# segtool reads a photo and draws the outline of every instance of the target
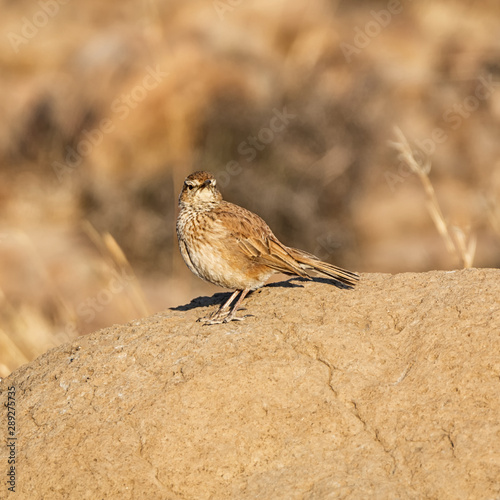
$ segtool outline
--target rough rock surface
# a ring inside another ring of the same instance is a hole
[[[265,499],[500,499],[500,269],[393,275],[366,274],[355,290],[340,289],[320,280],[313,282],[294,280],[266,287],[250,296],[245,303],[250,316],[244,321],[206,327],[194,320],[210,311],[227,295],[196,299],[191,304],[128,324],[111,327],[57,348],[19,369],[0,384],[2,411],[0,438],[4,444],[6,388],[15,385],[17,418],[17,472],[15,496],[25,499],[206,499],[210,498]],[[5,498],[6,451],[1,450],[1,498]]]

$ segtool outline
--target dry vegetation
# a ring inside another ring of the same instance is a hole
[[[400,2],[400,13],[379,14],[395,2],[256,2],[142,1],[65,3],[54,0],[3,2],[0,93],[0,338],[0,376],[65,339],[190,300],[198,294],[216,291],[190,275],[178,256],[174,231],[177,192],[185,175],[200,167],[217,173],[226,198],[262,214],[283,241],[353,270],[398,272],[471,266],[498,267],[500,243],[500,5],[496,2]],[[388,142],[395,140],[394,125],[404,133],[407,154],[401,159]],[[419,165],[432,164],[425,191],[411,167],[411,158]],[[426,209],[430,183],[439,217],[431,217]],[[438,220],[452,242],[444,243],[434,224]]]

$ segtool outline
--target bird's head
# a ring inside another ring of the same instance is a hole
[[[179,197],[179,205],[201,205],[209,203],[217,203],[222,200],[222,196],[216,185],[216,180],[211,173],[204,171],[198,171],[191,174],[185,179],[182,190]]]

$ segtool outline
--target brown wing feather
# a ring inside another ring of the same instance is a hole
[[[295,260],[290,255],[282,244],[271,234],[260,238],[250,237],[246,237],[241,234],[237,237],[238,244],[241,251],[249,257],[254,259],[256,263],[265,265],[282,273],[297,275],[305,278],[309,278],[306,272],[302,270]]]
[[[277,239],[265,221],[255,214],[243,208],[228,202],[222,201],[216,210],[218,219],[224,224],[226,228],[231,230],[231,236],[235,238],[239,249],[247,256],[254,259],[256,263],[263,264],[281,273],[296,275],[305,278],[311,278],[306,270],[313,270],[318,273],[349,285],[354,285],[359,278],[357,274],[321,261],[315,256],[304,251],[285,246]]]
[[[322,261],[315,256],[307,252],[297,249],[287,247],[287,249],[292,256],[299,264],[303,266],[303,269],[310,269],[339,281],[348,285],[353,286],[356,284],[359,279],[359,275],[355,273]]]
[[[286,247],[279,242],[274,236],[267,238],[267,252],[259,256],[259,262],[264,264],[278,271],[288,274],[297,275],[305,278],[309,278],[308,274],[300,267],[295,259],[287,252]]]

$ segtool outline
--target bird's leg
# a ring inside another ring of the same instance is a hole
[[[244,289],[241,294],[238,300],[229,313],[226,312],[237,293],[239,293],[239,290],[233,293],[229,300],[220,308],[214,316],[210,318],[205,321],[205,325],[209,325],[216,324],[225,323],[229,322],[233,320],[238,321],[242,320],[245,318],[236,317],[235,314],[244,298],[251,289]]]
[[[249,293],[250,289],[244,289],[241,293],[240,297],[236,303],[233,307],[230,313],[224,318],[223,322],[225,323],[229,322],[233,320],[238,321],[240,321],[244,319],[244,317],[236,317],[235,314],[237,311],[241,303],[247,294]]]
[[[207,324],[212,324],[211,321],[215,322],[214,324],[222,321],[218,321],[229,313],[229,309],[231,304],[234,300],[240,291],[241,290],[236,290],[223,305],[221,305],[219,309],[208,316],[204,318],[201,318],[197,321],[207,320]]]

